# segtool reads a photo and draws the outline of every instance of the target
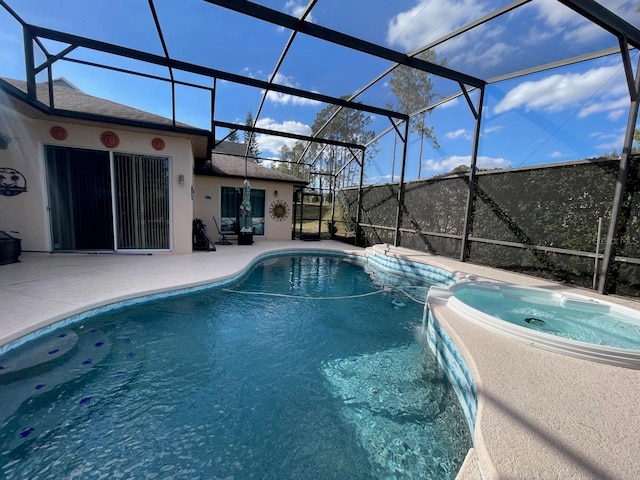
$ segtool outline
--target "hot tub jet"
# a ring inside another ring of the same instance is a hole
[[[525,318],[525,321],[530,324],[532,325],[539,326],[543,326],[547,323],[544,320],[533,317],[528,317],[530,318]]]

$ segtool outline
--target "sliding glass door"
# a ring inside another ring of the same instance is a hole
[[[114,168],[115,178],[114,185],[117,228],[117,243],[119,249],[170,249],[170,243],[169,158],[163,157],[114,153]]]
[[[114,250],[114,244],[109,152],[48,146],[46,150],[49,187],[49,209],[51,221],[53,251]]]
[[[221,191],[221,232],[229,234],[239,234],[240,217],[239,208],[242,201],[242,189],[237,187],[228,187],[222,186]],[[265,215],[265,190],[259,189],[251,189],[250,196],[250,201],[252,218],[252,222],[254,234],[260,236],[264,235]]]
[[[154,250],[170,250],[170,160],[166,157],[147,156],[51,146],[46,146],[46,153],[53,251]]]

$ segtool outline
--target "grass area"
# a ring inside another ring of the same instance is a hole
[[[303,208],[303,213],[304,215],[302,223],[302,231],[305,233],[317,233],[318,229],[318,219],[321,213],[321,233],[328,233],[326,222],[331,220],[331,205],[322,205],[322,212],[320,212],[320,205],[309,204],[305,204]],[[296,204],[296,230],[300,229],[300,206]]]
[[[324,204],[320,212],[320,204],[304,204],[304,217],[302,223],[302,229],[303,233],[318,233],[318,219],[321,213],[321,224],[320,227],[321,234],[329,235],[329,228],[327,224],[331,220],[332,204]],[[335,218],[338,229],[337,234],[342,236],[346,235],[345,225],[340,220],[342,216],[340,211],[340,207],[336,206]],[[300,227],[300,206],[296,204],[296,231],[299,231]]]

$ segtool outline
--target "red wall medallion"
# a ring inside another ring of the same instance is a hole
[[[160,151],[164,149],[165,147],[165,141],[160,138],[156,137],[151,141],[152,147],[156,150]]]
[[[67,130],[63,127],[59,126],[54,126],[50,128],[50,134],[53,138],[57,140],[62,141],[66,140],[68,138],[68,134]]]
[[[109,148],[117,148],[120,142],[119,138],[117,134],[111,131],[106,131],[101,134],[100,139],[103,145]]]

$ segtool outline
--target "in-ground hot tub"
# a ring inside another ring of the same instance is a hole
[[[500,334],[527,344],[552,351],[593,361],[631,368],[640,369],[640,311],[585,296],[567,292],[556,292],[538,288],[490,282],[459,282],[448,287],[431,287],[427,299],[429,303],[446,303],[450,309],[468,320]]]

